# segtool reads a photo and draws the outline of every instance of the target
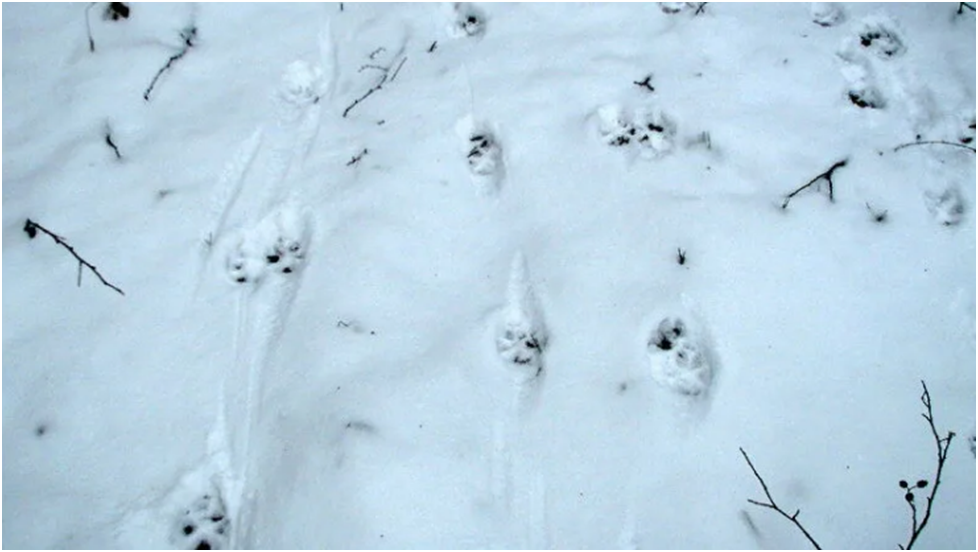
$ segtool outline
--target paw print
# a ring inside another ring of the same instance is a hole
[[[498,333],[496,341],[497,350],[501,358],[521,373],[529,377],[536,377],[543,369],[542,356],[546,343],[546,339],[523,323],[510,322]]]
[[[471,147],[467,155],[468,162],[471,172],[476,175],[491,175],[497,172],[501,164],[502,152],[493,135],[487,132],[476,134],[469,138],[469,142]]]
[[[871,18],[863,21],[858,34],[859,43],[861,47],[876,54],[880,59],[889,59],[903,54],[906,48],[900,36],[894,29],[892,23],[882,18]]]
[[[646,348],[650,359],[653,379],[661,385],[679,394],[693,397],[705,394],[709,391],[713,378],[713,370],[704,344],[690,332],[685,322],[680,317],[666,317],[660,321],[655,330],[648,338]]]
[[[183,549],[194,550],[217,550],[226,548],[230,526],[223,500],[214,492],[201,495],[178,519],[173,532],[173,541]]]

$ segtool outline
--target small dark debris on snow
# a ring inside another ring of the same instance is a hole
[[[34,432],[37,437],[42,437],[47,433],[48,429],[46,424],[38,424],[35,429]]]
[[[195,549],[196,550],[211,550],[212,548],[210,544],[207,540],[203,540],[198,543],[198,544]]]
[[[677,261],[679,265],[685,265],[687,259],[686,255],[686,251],[680,248],[677,248]]]
[[[632,81],[635,85],[646,89],[650,92],[655,92],[655,88],[651,85],[651,81],[652,75],[648,74],[642,81]]]
[[[437,41],[433,41],[427,50],[428,53],[433,53],[437,47]]]
[[[364,148],[361,152],[354,156],[347,162],[346,166],[352,166],[357,164],[361,161],[363,157],[369,153],[368,149]]]

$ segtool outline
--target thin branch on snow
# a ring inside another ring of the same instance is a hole
[[[650,92],[655,92],[655,88],[652,86],[650,81],[652,77],[651,73],[650,75],[647,75],[643,81],[632,81],[637,86],[646,88]]]
[[[903,144],[894,148],[892,152],[896,152],[908,147],[924,145],[945,145],[969,150],[972,152],[976,152],[976,148],[962,144],[940,140],[934,140],[932,141],[917,141]]]
[[[974,4],[970,4],[966,2],[959,2],[959,5],[957,13],[959,15],[963,13],[963,8],[967,8],[973,12],[977,11]]]
[[[395,68],[393,65],[385,67],[374,65],[365,65],[360,68],[360,72],[368,68],[378,70],[382,72],[382,76],[379,82],[360,97],[353,101],[353,103],[346,107],[343,113],[343,118],[347,117],[349,112],[360,103],[376,92],[382,89],[384,85],[394,81],[408,58],[404,57],[400,61]],[[385,48],[380,47],[368,56],[371,60]]]
[[[697,5],[693,14],[694,17],[700,14],[705,13],[705,8],[708,3],[709,2],[699,2],[697,3],[693,3]]]
[[[795,513],[790,515],[778,506],[772,496],[765,482],[756,469],[744,449],[740,447],[741,452],[757,480],[759,481],[769,502],[763,502],[751,499],[747,499],[749,503],[774,510],[782,516],[790,521],[800,530],[815,549],[820,550],[822,549],[818,543],[805,528],[798,519],[801,510],[796,509]]]
[[[846,165],[849,159],[844,159],[832,165],[829,169],[822,173],[821,173],[804,185],[787,195],[782,205],[782,209],[786,209],[791,199],[796,195],[814,184],[821,179],[825,179],[828,183],[829,199],[834,202],[834,190],[832,178],[834,171]]]
[[[926,383],[922,380],[923,391],[920,399],[926,410],[921,416],[927,421],[937,449],[937,467],[930,493],[927,497],[923,518],[918,522],[918,511],[912,489],[907,491],[904,497],[911,510],[911,534],[907,544],[899,546],[904,550],[908,550],[912,548],[930,519],[934,500],[940,484],[944,465],[946,461],[950,444],[955,435],[954,431],[948,431],[945,437],[940,437],[934,422],[931,399]],[[919,489],[925,488],[929,483],[925,480],[919,480],[915,487]],[[900,481],[901,488],[908,489],[909,486],[906,481]]]
[[[428,53],[433,53],[437,47],[437,41],[433,41],[432,43],[427,50]]]
[[[119,149],[113,141],[111,133],[111,129],[107,127],[105,133],[105,141],[108,146],[112,149],[115,155],[118,160],[122,160],[122,156]]]
[[[346,164],[346,166],[352,166],[357,164],[361,161],[363,157],[369,153],[368,149],[364,148],[360,153],[352,157]]]
[[[97,2],[90,2],[86,9],[85,17],[86,21],[86,27],[88,40],[89,44],[90,52],[95,53],[95,45],[92,34],[91,30],[90,19],[90,13],[91,9]]]
[[[50,237],[59,245],[67,249],[79,263],[78,270],[77,284],[80,288],[81,280],[82,268],[86,267],[97,276],[104,285],[116,291],[120,294],[124,296],[125,294],[122,290],[104,279],[95,266],[84,259],[60,236],[50,231],[34,221],[27,219],[23,229],[30,239],[36,237],[38,229]]]
[[[145,101],[149,101],[149,97],[158,80],[166,70],[170,69],[173,64],[184,56],[194,44],[197,33],[197,27],[192,25],[181,32],[181,38],[184,43],[180,51],[169,58],[167,62],[155,75],[143,96]]]

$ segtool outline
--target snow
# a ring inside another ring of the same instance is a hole
[[[898,480],[932,479],[937,459],[919,398],[923,379],[931,392],[938,431],[956,431],[931,519],[918,544],[928,548],[975,548],[975,395],[975,105],[975,15],[950,4],[344,4],[133,4],[128,18],[103,18],[101,3],[90,9],[95,52],[89,52],[84,4],[3,5],[3,259],[10,270],[3,308],[4,545],[9,548],[194,548],[203,541],[216,548],[803,548],[804,536],[773,512],[746,503],[764,496],[738,449],[746,449],[776,498],[826,547],[891,548],[908,541],[910,517]],[[86,269],[78,287],[76,260],[46,236],[22,231],[28,218],[59,234],[126,295],[115,294]],[[845,158],[833,177],[834,202],[822,180],[781,206],[786,195]],[[182,49],[192,28],[192,46],[161,75],[148,100],[142,97],[157,71]],[[684,343],[664,351],[655,339],[681,325]],[[507,326],[534,339],[504,341]]]

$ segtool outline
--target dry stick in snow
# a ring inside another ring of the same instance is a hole
[[[88,39],[89,44],[90,52],[95,53],[95,46],[94,41],[92,35],[90,21],[90,11],[92,7],[97,3],[95,2],[90,2],[86,9],[85,20],[86,18],[86,27]]]
[[[182,49],[176,54],[170,57],[166,64],[159,70],[144,93],[143,97],[145,101],[149,101],[149,97],[158,80],[166,70],[168,70],[176,61],[180,59],[188,52],[190,48],[194,46],[193,42],[196,37],[197,31],[196,26],[192,26],[180,32],[184,43]]]
[[[57,244],[62,246],[72,254],[79,263],[77,283],[80,288],[81,282],[82,267],[86,267],[95,274],[104,285],[116,291],[120,294],[124,296],[125,294],[122,290],[104,279],[95,266],[90,263],[77,254],[73,248],[66,243],[65,239],[57,235],[28,218],[23,229],[32,240],[35,237],[38,230],[46,234],[54,240]]]
[[[352,166],[358,164],[367,153],[368,155],[368,149],[364,148],[360,153],[354,156],[347,162],[346,166]]]
[[[790,200],[799,193],[823,178],[828,182],[829,196],[830,201],[834,201],[834,193],[832,177],[834,171],[846,165],[848,161],[846,158],[840,161],[835,163],[827,170],[820,174],[804,185],[787,195],[782,205],[782,209],[786,209]]]
[[[966,3],[967,2],[959,2],[959,5],[957,13],[959,15],[964,12],[962,12],[962,8],[967,8],[973,12],[977,11],[976,10],[975,5]]]
[[[911,535],[906,545],[900,545],[900,549],[908,550],[913,547],[930,518],[934,499],[941,481],[942,471],[948,455],[948,450],[955,433],[950,430],[943,439],[939,434],[935,426],[930,395],[925,382],[921,380],[923,391],[920,399],[926,410],[921,416],[927,421],[937,448],[937,468],[930,494],[927,498],[922,520],[918,524],[917,509],[912,491],[908,491],[905,495],[905,499],[911,510],[912,525],[911,530]],[[917,488],[926,487],[927,482],[922,480],[918,483]],[[901,482],[903,487],[907,482]]]
[[[744,449],[740,447],[741,452],[755,476],[760,483],[764,492],[768,499],[767,503],[751,499],[747,499],[749,503],[774,510],[794,524],[805,536],[815,549],[821,550],[821,547],[798,520],[800,509],[796,509],[795,513],[790,515],[778,506],[772,496],[765,482],[756,469]]]
[[[107,144],[113,151],[117,159],[120,160],[123,158],[118,148],[112,139],[111,132],[107,130],[105,136],[105,141]]]
[[[637,86],[646,88],[650,92],[655,92],[655,88],[652,86],[650,81],[652,77],[651,73],[650,75],[647,75],[643,81],[632,81]]]
[[[936,140],[932,141],[920,141],[903,144],[894,148],[892,152],[896,152],[907,147],[923,145],[943,145],[956,147],[976,152],[976,148],[967,145],[941,140]]]
[[[380,81],[363,95],[346,108],[343,113],[343,117],[346,118],[351,110],[368,97],[374,93],[382,89],[383,85],[389,82],[393,82],[399,73],[407,58],[406,57],[401,59],[394,71],[391,74],[391,67],[382,67],[374,65],[365,65],[360,68],[360,72],[366,69],[374,69],[382,71],[383,75]],[[380,48],[370,55],[371,60],[382,48]]]

